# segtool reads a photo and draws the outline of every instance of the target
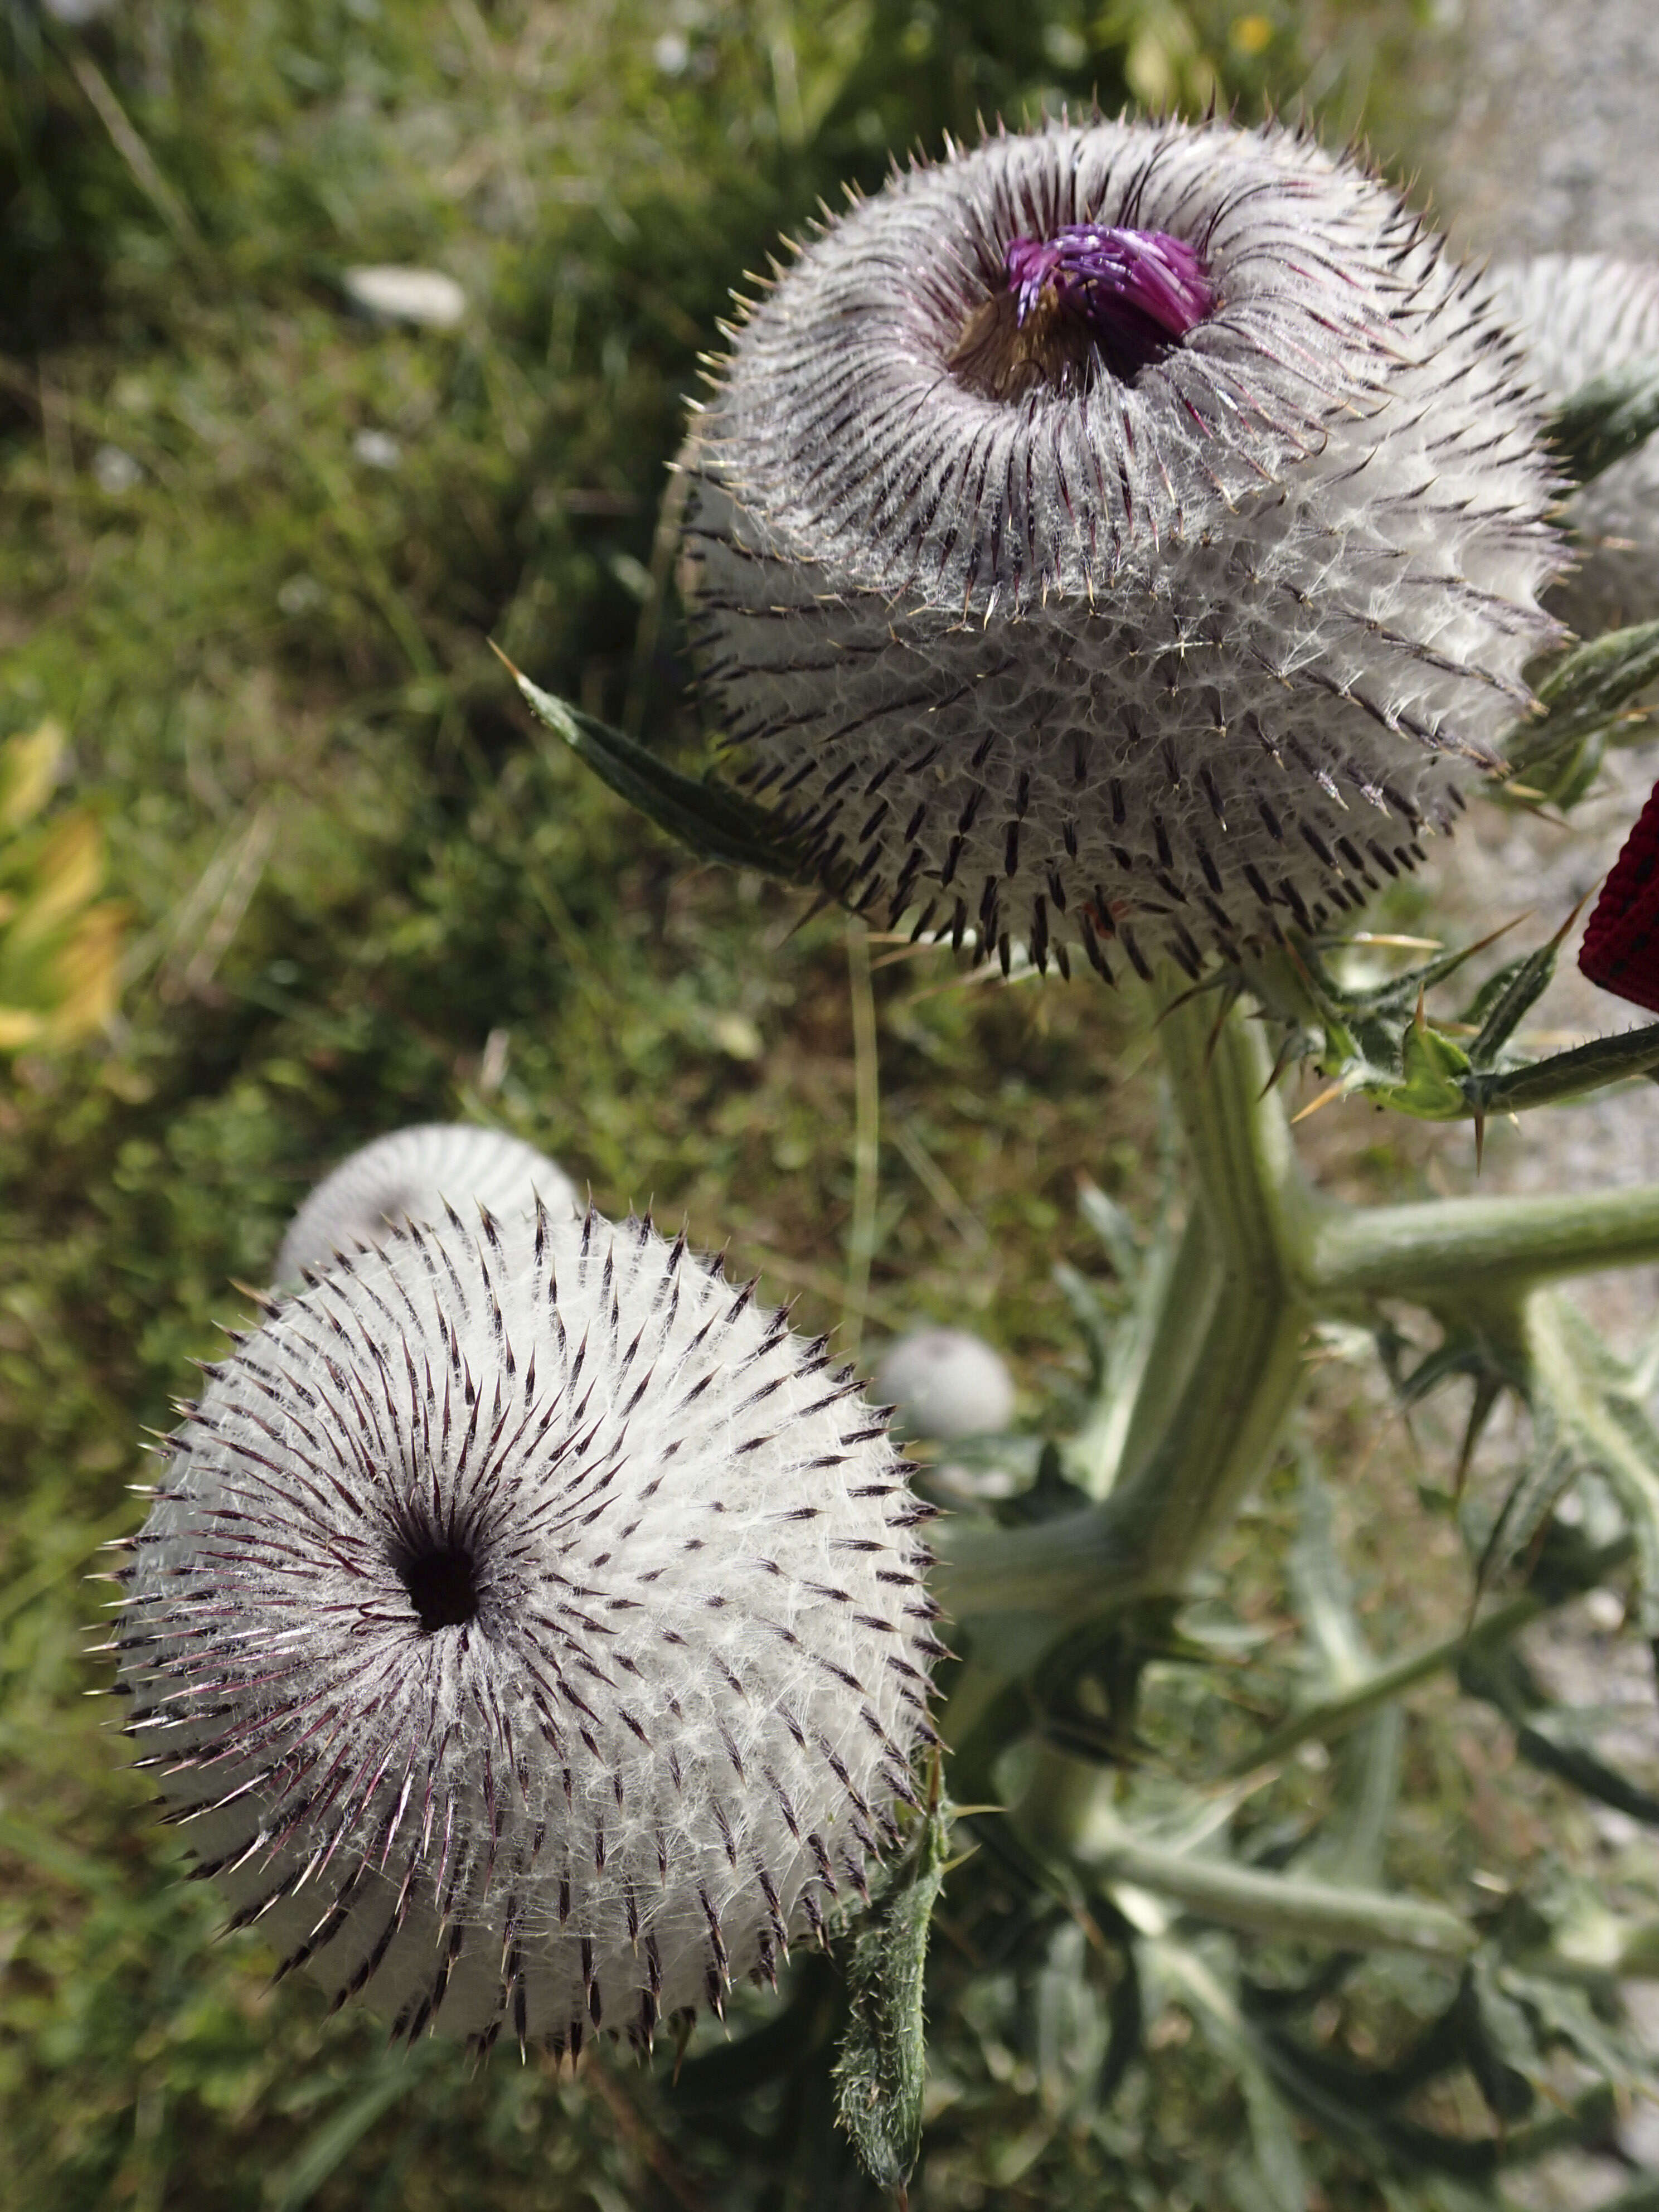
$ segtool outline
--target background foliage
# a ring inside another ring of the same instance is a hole
[[[1156,1094],[1111,1004],[1089,991],[985,989],[933,957],[876,968],[882,1091],[876,1213],[854,1219],[854,1050],[843,933],[754,878],[694,872],[533,728],[484,643],[488,633],[539,680],[668,748],[690,737],[658,504],[697,366],[735,280],[846,179],[875,184],[893,148],[1064,99],[1261,106],[1306,87],[1332,132],[1389,114],[1389,59],[1417,34],[1407,11],[1182,4],[645,0],[124,0],[82,31],[3,0],[0,43],[0,741],[68,733],[33,811],[4,815],[0,873],[27,861],[15,836],[75,835],[107,852],[106,884],[76,878],[120,995],[108,1035],[77,1052],[15,1036],[0,1093],[0,2128],[23,2207],[855,2204],[865,2196],[830,2123],[827,2066],[790,2071],[790,2053],[828,2050],[838,1984],[807,1961],[761,2040],[698,2046],[679,2081],[601,2063],[574,2083],[499,2062],[475,2077],[442,2045],[388,2058],[372,2022],[325,2022],[309,1988],[268,1990],[258,1942],[212,1943],[216,1917],[107,1735],[82,1632],[95,1546],[137,1521],[137,1442],[268,1269],[287,1216],[321,1169],[372,1133],[434,1115],[489,1119],[553,1152],[609,1211],[649,1200],[853,1344],[917,1315],[975,1318],[1014,1354],[1034,1413],[1087,1382],[1055,1261],[1100,1284],[1109,1257],[1076,1207],[1083,1175],[1145,1222],[1157,1202]],[[1383,2203],[1372,2157],[1265,2100],[1274,2026],[1205,2003],[1202,1946],[1137,2000],[1146,2045],[1125,2042],[1123,1967],[1089,1905],[990,1855],[945,1899],[922,2203],[1221,2205]],[[1511,1727],[1443,1676],[1416,1699],[1400,1744],[1416,1808],[1389,1871],[1428,1889],[1586,1859],[1584,1817],[1545,1775],[1516,1767]],[[1320,1416],[1333,1464],[1363,1470],[1333,1501],[1364,1635],[1382,1652],[1446,1632],[1468,1597],[1460,1545],[1436,1487],[1351,1376]],[[1303,1673],[1310,1489],[1289,1462],[1219,1563],[1204,1616],[1287,1702]],[[418,262],[459,278],[470,310],[453,334],[371,323],[349,307],[345,268]],[[1236,1742],[1198,1738],[1180,1666],[1152,1679],[1143,1755],[1187,1777],[1222,1775]],[[1324,2001],[1323,2045],[1386,2044],[1425,1996],[1383,1983]],[[1315,1746],[1252,1821],[1297,1820],[1334,1785]],[[1418,1170],[1367,1127],[1350,1180],[1409,1192]]]

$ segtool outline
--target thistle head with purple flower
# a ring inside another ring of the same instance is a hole
[[[1125,119],[1004,136],[902,174],[825,228],[747,313],[689,446],[694,633],[708,708],[743,784],[794,841],[826,889],[858,912],[987,954],[1068,966],[1079,951],[1109,980],[1172,962],[1189,974],[1340,923],[1422,856],[1528,699],[1524,665],[1558,633],[1537,597],[1563,563],[1536,410],[1480,287],[1385,184],[1302,134]]]

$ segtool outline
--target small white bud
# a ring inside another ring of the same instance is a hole
[[[1489,274],[1502,311],[1512,322],[1525,349],[1525,367],[1553,402],[1564,403],[1595,378],[1646,361],[1659,369],[1659,264],[1634,263],[1598,254],[1551,253],[1494,266]],[[1659,616],[1659,438],[1651,438],[1571,495],[1563,514],[1577,537],[1580,563],[1555,586],[1549,602],[1583,635]]]
[[[1005,1431],[1012,1420],[1015,1406],[1014,1384],[1006,1364],[994,1347],[969,1332],[944,1325],[919,1328],[897,1340],[884,1354],[875,1379],[878,1394],[893,1407],[899,1432],[945,1442]]]
[[[469,1124],[426,1124],[396,1131],[353,1152],[313,1190],[289,1225],[278,1254],[272,1279],[283,1286],[297,1285],[307,1271],[325,1268],[341,1254],[378,1244],[405,1221],[434,1222],[451,1206],[467,1218],[477,1204],[504,1218],[530,1212],[539,1198],[550,1212],[562,1215],[580,1212],[583,1203],[572,1181],[556,1163],[525,1142],[499,1131]]]

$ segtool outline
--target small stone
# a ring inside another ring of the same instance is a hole
[[[462,287],[452,277],[438,270],[398,265],[369,265],[347,269],[342,281],[347,296],[361,311],[379,320],[444,331],[459,327],[465,317],[467,301]]]
[[[132,490],[142,482],[144,471],[135,458],[120,447],[106,443],[98,447],[93,458],[92,471],[100,489],[111,496],[122,495]]]
[[[363,465],[386,471],[395,471],[401,464],[402,449],[398,441],[382,429],[366,428],[357,432],[353,438],[353,453]]]
[[[326,592],[317,579],[305,572],[300,572],[284,580],[279,588],[276,596],[279,610],[292,619],[316,612],[326,603]]]

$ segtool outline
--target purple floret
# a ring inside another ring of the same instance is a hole
[[[1185,335],[1212,312],[1218,296],[1192,246],[1164,233],[1077,223],[1062,227],[1049,240],[1015,237],[1005,252],[1005,273],[1008,289],[1016,295],[1018,323],[1023,326],[1051,288],[1057,305],[1087,325],[1109,362],[1141,362]]]

